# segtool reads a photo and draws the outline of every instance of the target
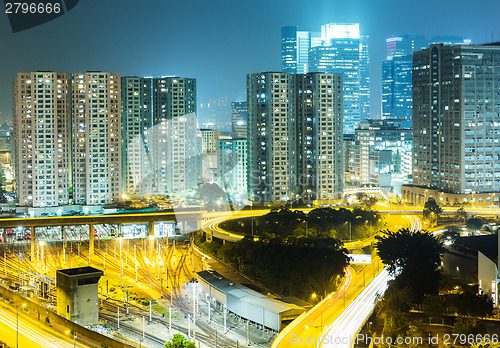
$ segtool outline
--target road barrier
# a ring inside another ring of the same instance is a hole
[[[21,295],[16,291],[13,291],[7,288],[4,284],[0,284],[0,296],[8,301],[15,306],[19,305],[22,310],[34,319],[39,318],[40,323],[49,323],[52,327],[63,335],[67,331],[76,333],[76,341],[83,343],[90,347],[102,347],[125,348],[135,348],[135,346],[130,345],[86,328],[80,325],[60,316],[51,309],[38,305],[36,299],[25,297]]]

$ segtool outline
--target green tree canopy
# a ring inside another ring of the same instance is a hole
[[[466,221],[466,227],[469,229],[476,230],[480,230],[484,223],[485,225],[486,220],[480,217],[474,217],[476,218],[471,218]]]
[[[182,334],[174,334],[172,340],[165,342],[164,347],[167,348],[196,348],[195,343],[186,339]]]
[[[493,310],[493,303],[491,299],[488,295],[484,294],[480,295],[476,294],[472,289],[467,289],[460,294],[451,296],[449,300],[449,304],[456,309],[457,313],[462,316],[466,316],[476,318],[480,318],[485,317],[492,314]]]
[[[442,244],[438,239],[425,231],[412,231],[406,228],[395,232],[388,230],[382,231],[382,236],[376,236],[377,241],[376,246],[377,252],[382,261],[388,266],[390,272],[398,276],[396,280],[401,288],[409,287],[414,293],[417,300],[421,300],[424,294],[430,293],[432,294],[437,293],[439,286],[439,274],[437,270],[441,262],[441,256],[444,251]]]
[[[442,209],[437,203],[433,197],[429,197],[427,202],[425,204],[423,211],[423,215],[426,219],[427,218],[431,217],[433,213],[437,219],[442,212]]]

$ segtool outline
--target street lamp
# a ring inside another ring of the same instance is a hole
[[[73,330],[74,342],[74,347],[76,348],[76,331]],[[65,332],[68,334],[71,332],[68,330]]]
[[[18,348],[19,346],[19,312],[19,305],[17,305],[16,308],[16,347]],[[27,305],[23,303],[22,306],[23,308]]]
[[[350,241],[351,244],[352,242],[352,226],[350,221],[347,221],[344,223],[349,224]]]

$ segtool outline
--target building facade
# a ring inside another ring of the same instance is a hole
[[[248,113],[247,102],[231,102],[232,118],[232,139],[247,139],[247,131]]]
[[[341,74],[311,73],[307,74],[296,75],[297,83],[297,91],[296,96],[297,100],[298,140],[297,148],[298,158],[298,194],[308,200],[312,199],[326,202],[339,199],[343,188],[343,147],[342,143],[343,137],[343,86]]]
[[[281,44],[282,60],[281,66],[283,72],[298,74],[301,74],[309,72],[309,50],[313,47],[322,45],[321,32],[299,31],[297,26],[287,26],[282,28],[282,40]]]
[[[386,59],[382,64],[382,118],[395,119],[399,120],[404,128],[410,128],[412,123],[412,84],[413,62],[413,52],[418,51],[428,47],[429,43],[442,43],[448,45],[470,44],[470,40],[458,37],[439,36],[435,37],[430,40],[422,35],[412,34],[393,36],[386,39]]]
[[[312,72],[320,72],[332,74],[344,74],[344,88],[343,92],[344,98],[344,133],[352,134],[358,123],[369,118],[369,94],[370,88],[369,65],[368,36],[360,35],[359,24],[355,23],[329,23],[321,27],[321,32],[298,31],[296,27],[282,27],[282,71],[297,74]]]
[[[217,142],[219,138],[220,134],[220,130],[208,129],[200,129],[200,132],[202,140],[202,153],[215,153],[217,150]]]
[[[101,205],[121,199],[122,192],[121,109],[121,75],[107,72],[86,72],[73,74],[71,79],[72,95],[72,101],[71,105],[73,118],[72,126],[73,170],[73,198],[75,204],[90,205]]]
[[[153,185],[155,192],[159,194],[188,192],[196,188],[201,176],[201,137],[198,137],[196,109],[196,80],[191,78],[174,77],[153,78],[153,129],[145,135],[147,143],[152,145],[149,148],[153,173]]]
[[[13,83],[13,160],[17,185],[17,197],[19,206],[46,207],[52,207],[69,204],[69,161],[70,157],[69,148],[70,133],[69,128],[68,93],[68,74],[53,72],[26,72],[18,73]]]
[[[140,77],[122,77],[121,86],[122,90],[121,94],[122,106],[122,137],[123,141],[122,152],[122,157],[123,163],[122,167],[123,187],[123,192],[129,195],[137,195],[142,196],[151,194],[153,191],[153,173],[151,169],[151,160],[149,150],[150,145],[146,141],[146,134],[152,129],[152,79]]]
[[[361,123],[355,131],[354,142],[349,170],[350,170],[350,183],[356,186],[372,186],[385,188],[394,192],[399,195],[401,194],[401,185],[411,183],[411,165],[412,138],[411,129],[400,128],[396,122],[385,120],[370,120],[369,122]]]
[[[248,174],[249,196],[252,201],[263,202],[287,201],[295,198],[297,187],[296,180],[297,176],[296,125],[296,79],[294,74],[274,72],[247,74],[248,129]]]
[[[500,191],[500,127],[500,99],[497,91],[500,87],[500,45],[468,46],[445,46],[439,43],[414,54],[413,91],[413,185],[425,189],[431,189],[446,193],[471,196],[462,198],[471,202],[473,194],[488,194]],[[411,188],[407,189],[411,198]]]
[[[233,201],[241,201],[242,199],[246,199],[248,190],[247,183],[247,169],[248,165],[247,160],[247,139],[233,139],[231,140],[218,140],[217,145],[217,182],[220,187],[231,196]]]
[[[249,169],[248,176],[249,196],[253,201],[276,202],[300,199],[313,200],[332,200],[340,198],[342,191],[342,77],[336,74],[312,73],[299,75],[274,72],[267,72],[247,75],[247,92],[249,117],[248,126],[248,159]]]

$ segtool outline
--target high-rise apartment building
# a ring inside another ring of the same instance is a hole
[[[220,187],[231,196],[233,201],[240,201],[246,198],[248,190],[247,183],[247,139],[232,139],[230,140],[217,140],[217,182]]]
[[[453,45],[470,44],[470,40],[465,39],[458,37],[438,36],[429,40],[422,35],[410,34],[394,36],[386,39],[386,48],[387,54],[386,59],[382,64],[382,118],[386,118],[400,121],[402,126],[410,128],[412,123],[412,83],[413,61],[413,52],[421,50],[428,47],[429,43],[442,43],[448,45]]]
[[[296,75],[297,83],[297,90],[296,94],[297,102],[298,146],[297,150],[298,156],[298,194],[315,200],[328,201],[338,199],[343,189],[343,120],[342,116],[343,106],[342,74],[310,73],[306,74]]]
[[[126,193],[139,195],[175,193],[192,190],[196,186],[201,175],[201,136],[198,137],[196,109],[196,81],[190,78],[170,77],[123,77],[122,82],[122,111],[124,148],[124,188]]]
[[[343,74],[344,78],[344,134],[353,133],[358,123],[369,118],[369,86],[370,82],[369,71],[368,37],[360,35],[359,24],[351,23],[329,23],[321,27],[321,32],[298,31],[296,27],[282,27],[282,72],[295,73],[320,72],[334,74]]]
[[[123,141],[122,152],[122,166],[123,190],[126,194],[133,195],[147,195],[153,192],[153,188],[151,162],[149,150],[149,145],[146,140],[146,136],[152,129],[152,79],[141,77],[122,77],[121,85],[122,117],[122,137]]]
[[[251,74],[247,75],[248,120],[248,161],[249,165],[248,180],[250,198],[256,201],[275,202],[302,199],[334,200],[340,198],[342,191],[342,76],[334,74],[312,73],[301,75],[273,72]]]
[[[249,165],[248,174],[249,196],[252,201],[262,201],[267,202],[294,200],[297,189],[297,152],[296,147],[297,143],[296,132],[296,79],[294,74],[274,72],[247,74],[248,128],[248,161]]]
[[[71,107],[73,120],[72,125],[73,145],[73,195],[74,203],[88,205],[100,205],[121,199],[122,192],[121,109],[121,82],[120,75],[107,72],[86,72],[73,74],[71,79],[72,95]]]
[[[446,46],[439,44],[414,53],[413,60],[413,187],[407,187],[406,199],[421,204],[421,198],[427,199],[431,190],[440,192],[439,201],[447,193],[446,199],[453,198],[454,202],[471,202],[475,205],[475,200],[484,200],[484,206],[498,206],[498,197],[491,193],[500,192],[500,100],[499,96],[500,82],[500,45],[468,46]]]
[[[146,135],[146,140],[149,145],[154,180],[153,185],[157,193],[177,193],[191,191],[196,188],[201,176],[201,137],[198,137],[196,110],[196,80],[191,78],[173,77],[153,78],[153,130]]]
[[[232,116],[232,138],[237,139],[247,139],[247,127],[248,115],[247,102],[231,102]]]
[[[69,115],[68,104],[68,74],[52,72],[26,72],[17,74],[13,84],[13,119],[14,123],[13,146],[13,160],[17,185],[17,193],[19,206],[46,207],[51,207],[68,204],[69,200]]]

